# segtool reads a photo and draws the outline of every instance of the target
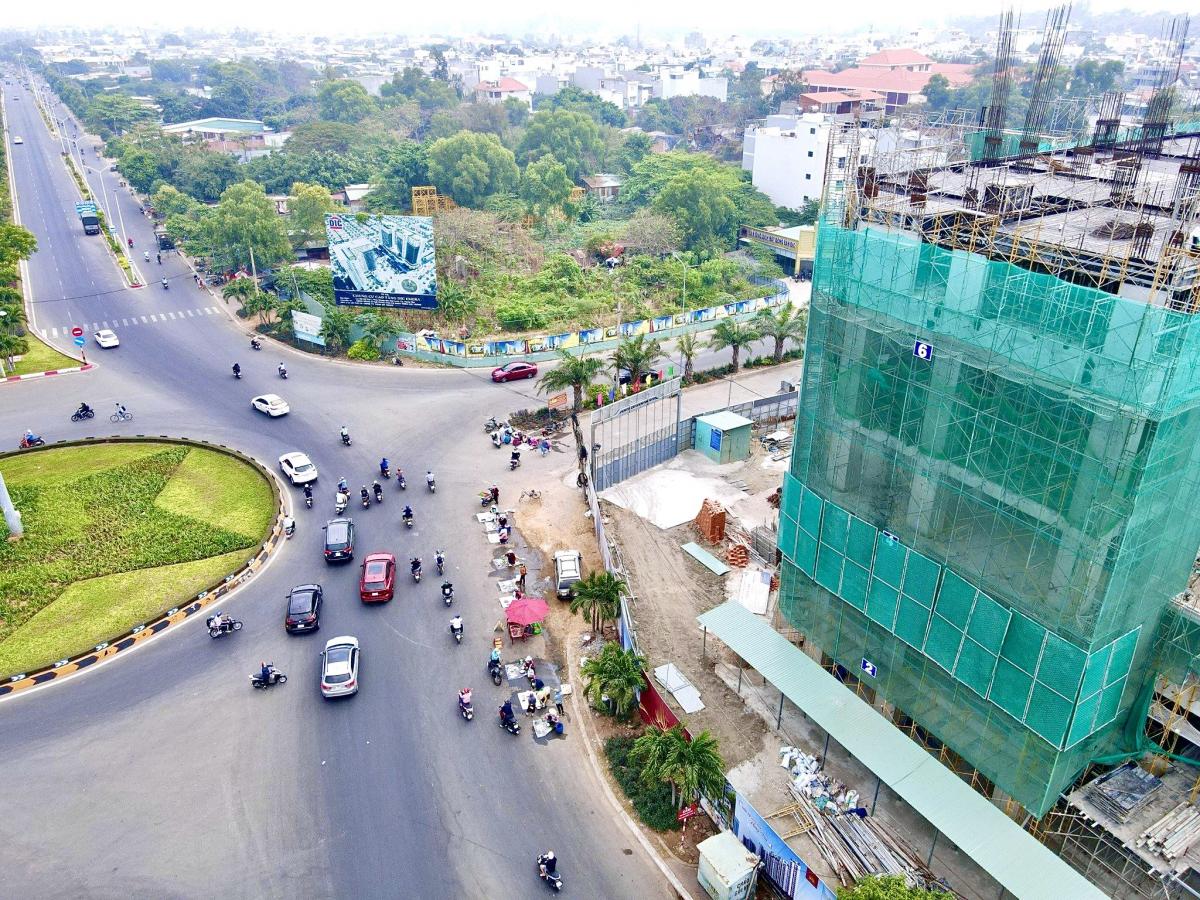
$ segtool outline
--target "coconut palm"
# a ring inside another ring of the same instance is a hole
[[[732,318],[727,318],[720,321],[711,333],[708,346],[712,349],[719,350],[727,348],[732,348],[732,373],[738,372],[740,364],[740,352],[742,348],[749,345],[758,340],[761,336],[755,327],[748,323],[742,323]]]
[[[26,338],[7,333],[0,333],[0,357],[7,366],[9,371],[15,369],[14,356],[26,353],[28,347],[28,342]]]
[[[655,366],[663,355],[661,342],[645,335],[623,340],[613,352],[612,364],[618,375],[623,369],[629,373],[631,384],[636,385],[641,383],[643,376],[653,371]]]
[[[334,308],[326,308],[322,321],[320,335],[325,341],[326,347],[331,350],[339,350],[349,345],[351,329],[354,323],[354,316],[346,310]]]
[[[776,364],[782,361],[785,342],[789,340],[802,341],[806,332],[807,313],[803,310],[789,304],[773,309],[765,308],[759,311],[754,318],[754,325],[761,335],[772,338],[775,344],[773,357]]]
[[[689,740],[684,736],[682,726],[678,725],[670,730],[676,735],[669,750],[665,772],[675,788],[679,788],[679,806],[695,801],[701,792],[719,795],[723,787],[725,778],[725,764],[719,752],[719,741],[706,730]]]
[[[607,643],[598,656],[584,661],[580,672],[586,680],[585,695],[594,707],[604,707],[605,697],[618,717],[626,717],[637,704],[637,696],[644,684],[643,671],[646,664],[645,659],[632,650],[624,651],[617,643]]]
[[[244,305],[249,299],[258,293],[258,287],[254,279],[238,277],[227,282],[222,289],[222,295],[227,299],[235,299]]]
[[[544,393],[572,389],[574,396],[574,409],[577,413],[582,407],[584,390],[601,371],[605,367],[603,361],[596,358],[587,358],[573,354],[561,348],[558,352],[558,363],[556,367],[546,372],[538,381],[538,389]]]
[[[363,330],[363,336],[378,348],[390,337],[396,333],[398,329],[395,323],[387,317],[375,312],[368,312],[358,316],[357,323]]]
[[[593,631],[599,632],[605,622],[614,620],[620,615],[620,602],[622,594],[627,593],[628,587],[625,581],[604,570],[594,571],[575,584],[575,593],[570,606],[571,612],[590,617]]]
[[[640,769],[640,780],[647,786],[663,782],[670,782],[672,794],[672,804],[678,806],[675,786],[666,775],[673,750],[675,737],[672,729],[663,729],[657,726],[651,725],[635,740],[630,752],[630,760]]]
[[[694,333],[686,333],[679,337],[676,343],[676,347],[683,361],[683,369],[682,376],[685,383],[690,382],[693,377],[694,358],[700,348],[699,343]]]

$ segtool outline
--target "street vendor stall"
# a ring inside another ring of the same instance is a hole
[[[506,615],[510,639],[514,641],[519,638],[523,639],[540,632],[540,626],[548,613],[548,604],[540,597],[522,596],[508,605]]]

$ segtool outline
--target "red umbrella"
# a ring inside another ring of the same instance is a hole
[[[548,612],[548,605],[542,598],[526,596],[512,602],[507,608],[507,621],[522,625],[530,625],[536,622],[541,622],[546,616]]]

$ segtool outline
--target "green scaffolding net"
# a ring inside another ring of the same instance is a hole
[[[1039,816],[1092,757],[1113,753],[1138,692],[1153,675],[1153,636],[1172,596],[1183,588],[1200,540],[1200,526],[1192,512],[1200,495],[1200,371],[1200,329],[1193,316],[1121,297],[973,253],[932,246],[908,234],[869,227],[847,230],[826,222],[820,229],[804,380],[792,464],[781,507],[780,544],[786,558],[782,607],[787,617],[848,670],[869,657],[879,671],[874,688]]]

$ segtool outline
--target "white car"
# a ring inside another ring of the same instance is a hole
[[[18,136],[14,136],[11,142],[15,145],[20,145],[24,143],[22,137]]]
[[[113,348],[119,346],[120,342],[117,335],[111,330],[105,328],[94,333],[93,337],[98,345],[102,348]]]
[[[251,403],[253,408],[271,417],[276,417],[284,415],[290,412],[290,408],[286,401],[278,395],[274,394],[265,394],[252,398]]]
[[[290,452],[282,455],[278,460],[281,470],[289,479],[293,486],[299,486],[314,481],[318,478],[318,469],[303,452]]]
[[[358,674],[360,651],[358,638],[347,635],[333,638],[328,641],[322,654],[322,665],[320,689],[323,697],[328,698],[347,696],[357,693],[359,685]]]

